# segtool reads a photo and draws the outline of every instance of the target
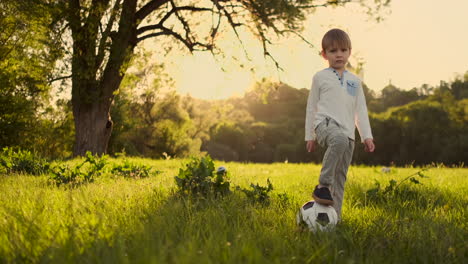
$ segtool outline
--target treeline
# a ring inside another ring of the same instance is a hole
[[[137,83],[127,83],[116,99],[112,115],[115,122],[115,127],[109,148],[110,154],[124,151],[130,155],[138,155],[156,158],[189,156],[205,152],[210,154],[213,158],[228,161],[259,162],[320,162],[324,149],[314,153],[306,153],[304,138],[304,120],[308,89],[296,89],[285,84],[275,83],[263,80],[241,97],[223,100],[207,101],[180,95],[175,92],[162,92],[161,82],[155,82],[152,86],[140,92],[137,98],[129,87],[138,87]],[[391,84],[385,87],[379,96],[367,87],[365,89],[377,151],[371,155],[364,152],[361,143],[356,144],[354,163],[394,165],[442,163],[458,165],[467,164],[468,157],[468,71],[464,76],[460,76],[451,82],[442,82],[437,86],[433,87],[426,85],[407,91],[398,88]]]
[[[434,162],[440,162],[446,164],[465,164],[468,158],[468,73],[450,83],[442,82],[436,87],[423,86],[407,91],[402,90],[392,85],[385,87],[379,97],[365,86],[373,132],[378,151],[371,155],[364,152],[361,143],[356,144],[354,163],[398,165],[413,164],[428,164]],[[213,156],[220,159],[262,162],[306,162],[311,161],[320,162],[324,149],[314,154],[306,153],[304,141],[304,127],[305,109],[308,93],[308,89],[296,89],[284,84],[275,84],[262,82],[240,99],[231,99],[224,102],[231,105],[238,111],[246,111],[252,118],[240,120],[233,119],[218,123],[211,133],[212,137],[203,147]]]
[[[255,162],[320,162],[324,150],[320,149],[314,153],[306,153],[304,138],[304,118],[309,89],[297,89],[284,84],[263,80],[241,97],[213,101],[203,100],[181,95],[170,89],[172,85],[169,78],[165,78],[161,67],[156,67],[151,74],[158,76],[150,85],[144,77],[151,73],[145,72],[128,74],[115,98],[111,114],[114,124],[114,128],[108,149],[109,154],[114,155],[124,152],[128,155],[156,158],[183,157],[208,153],[215,159],[230,161]],[[364,86],[372,127],[377,148],[374,154],[365,153],[361,144],[357,142],[353,162],[359,164],[395,165],[440,163],[458,165],[466,165],[468,160],[468,71],[464,76],[460,76],[451,82],[442,82],[434,87],[426,85],[406,91],[391,85],[386,86],[378,96],[371,90]],[[17,147],[36,151],[48,158],[71,158],[74,138],[74,125],[70,101],[65,99],[52,100],[48,90],[22,94],[3,89],[0,98],[2,102],[0,147]],[[0,81],[5,82],[5,75],[0,75]]]
[[[159,78],[149,85],[142,85],[144,73],[129,75],[116,97],[111,115],[115,124],[108,150],[113,155],[124,152],[128,155],[156,158],[181,157],[209,153],[213,158],[228,161],[261,162],[320,162],[324,149],[311,153],[305,152],[304,133],[304,120],[308,89],[296,89],[285,84],[273,83],[264,79],[242,97],[211,101],[197,99],[179,94],[167,87],[172,84]],[[370,113],[371,123],[377,147],[375,154],[364,153],[361,143],[356,144],[354,163],[392,165],[441,163],[458,165],[466,163],[468,156],[468,73],[451,82],[442,82],[434,88],[426,85],[406,91],[391,85],[386,86],[378,97],[372,90],[364,87]],[[55,106],[45,110],[39,119],[35,119],[34,135],[30,134],[26,142],[34,149],[51,158],[61,158],[70,156],[73,142],[73,122],[69,102],[60,99]],[[154,74],[164,76],[159,67]],[[11,138],[17,139],[13,134]]]

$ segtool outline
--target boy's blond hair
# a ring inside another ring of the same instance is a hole
[[[328,31],[324,36],[322,40],[322,51],[325,52],[327,48],[333,47],[346,48],[351,49],[351,41],[347,33],[340,29],[335,28]]]

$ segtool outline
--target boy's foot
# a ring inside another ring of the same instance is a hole
[[[323,205],[333,205],[333,199],[331,195],[330,190],[326,187],[318,188],[320,187],[316,186],[313,192],[313,197],[316,202]]]

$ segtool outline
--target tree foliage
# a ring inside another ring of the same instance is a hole
[[[154,65],[147,68],[141,68],[134,73],[128,74],[119,93],[116,97],[112,113],[115,125],[113,135],[110,142],[110,153],[124,152],[130,155],[139,155],[156,158],[188,156],[199,152],[201,143],[201,134],[197,136],[197,130],[184,103],[185,99],[176,93],[171,87],[172,83],[170,78],[165,79],[160,65]],[[140,87],[142,82],[148,81],[145,74],[141,73],[149,68],[158,77],[152,81],[149,87]]]
[[[378,96],[368,89],[369,100],[380,107],[378,113],[370,112],[371,123],[377,147],[376,151],[372,156],[364,152],[357,133],[354,163],[396,165],[441,163],[448,164],[467,164],[468,140],[466,135],[468,115],[467,100],[456,96],[466,91],[468,81],[460,77],[449,83],[443,82],[437,87],[422,86],[409,91],[393,87]],[[312,154],[305,152],[304,131],[305,107],[308,90],[292,88],[284,84],[272,83],[265,80],[258,84],[241,99],[231,99],[231,102],[236,102],[236,111],[246,109],[254,120],[242,126],[233,120],[228,125],[218,124],[226,132],[220,133],[218,129],[213,131],[210,141],[205,146],[216,144],[216,152],[209,148],[205,149],[216,158],[227,160],[240,160],[258,162],[321,162],[324,148]],[[392,102],[391,98],[401,98],[403,102],[396,100]],[[245,141],[239,140],[242,134]]]
[[[45,107],[50,87],[50,80],[53,74],[56,61],[63,55],[63,51],[57,43],[58,39],[57,33],[52,26],[55,15],[55,10],[51,8],[43,1],[34,0],[28,1],[19,1],[5,0],[0,3],[0,126],[0,146],[30,146],[36,140],[35,131],[39,126],[38,119],[39,112]]]

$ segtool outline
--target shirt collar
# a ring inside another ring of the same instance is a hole
[[[331,67],[330,67],[326,68],[326,69],[336,73],[337,71]],[[346,69],[343,71],[343,73],[348,72]]]

